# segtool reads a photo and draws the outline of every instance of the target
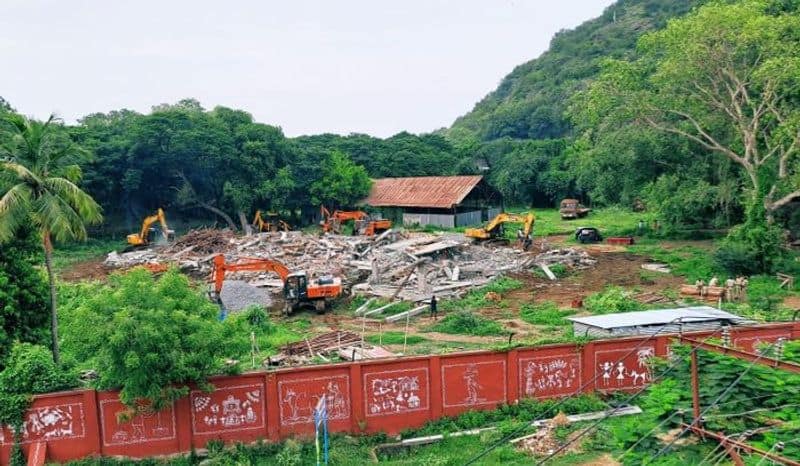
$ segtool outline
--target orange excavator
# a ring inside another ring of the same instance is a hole
[[[325,207],[321,205],[321,214],[323,219],[320,223],[324,233],[332,232],[340,235],[343,223],[350,220],[354,220],[354,234],[370,236],[389,230],[392,226],[391,221],[386,219],[373,219],[366,213],[362,211],[343,211],[337,210],[332,213]]]
[[[276,273],[281,279],[283,283],[283,292],[286,303],[284,310],[286,315],[299,308],[305,306],[311,306],[319,312],[325,311],[333,300],[339,297],[342,292],[341,278],[335,277],[322,277],[315,279],[309,279],[305,271],[292,272],[284,265],[274,260],[255,258],[248,258],[243,261],[231,264],[226,263],[224,255],[220,254],[213,258],[212,280],[214,284],[214,291],[211,297],[219,303],[226,272],[249,271],[266,271]]]
[[[257,210],[251,225],[256,228],[260,232],[269,232],[290,231],[290,228],[287,222],[279,219],[267,221],[263,220],[261,210]],[[275,214],[268,212],[266,216],[277,218],[277,214]]]

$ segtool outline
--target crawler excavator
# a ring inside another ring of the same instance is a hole
[[[277,214],[267,213],[267,217],[275,217],[269,221],[264,221],[262,217],[261,210],[257,210],[251,225],[256,228],[260,232],[269,232],[290,231],[290,228],[287,222],[277,219]]]
[[[523,214],[500,213],[484,227],[478,228],[470,228],[465,230],[465,236],[479,241],[492,240],[504,240],[504,224],[509,223],[523,223],[523,228],[517,231],[517,237],[523,250],[527,251],[532,246],[532,232],[535,221],[535,217],[533,213]]]
[[[321,214],[323,218],[321,225],[324,233],[332,232],[340,235],[343,222],[354,220],[354,234],[369,236],[384,232],[392,227],[391,221],[387,219],[376,219],[372,218],[366,213],[362,211],[343,211],[337,210],[332,213],[322,205],[321,208]]]
[[[283,264],[274,260],[255,258],[248,258],[238,263],[226,263],[224,255],[220,254],[214,257],[212,276],[213,288],[212,299],[221,305],[220,294],[222,290],[226,272],[249,271],[267,271],[276,273],[281,279],[283,283],[283,293],[286,304],[283,311],[287,315],[301,307],[310,306],[319,312],[324,312],[330,305],[332,301],[340,296],[342,292],[342,286],[341,279],[337,277],[322,277],[314,279],[309,279],[305,271],[292,272]]]
[[[143,222],[140,232],[128,235],[127,237],[128,249],[130,249],[148,246],[152,242],[155,229],[151,227],[155,223],[160,221],[161,233],[167,241],[172,241],[175,235],[174,230],[169,229],[163,209],[159,208],[156,214],[146,217]]]

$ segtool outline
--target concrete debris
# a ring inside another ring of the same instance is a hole
[[[578,269],[586,268],[596,265],[596,260],[591,257],[585,250],[573,248],[562,248],[549,250],[535,256],[534,263],[538,265],[542,265],[551,266],[555,264],[559,264]]]
[[[661,263],[646,263],[641,265],[641,268],[645,270],[663,273],[670,273],[671,269],[665,264]]]
[[[281,262],[293,271],[304,271],[311,277],[330,275],[341,277],[346,291],[369,297],[416,302],[427,301],[434,292],[440,298],[459,297],[472,288],[481,286],[506,273],[528,270],[535,265],[563,264],[568,267],[585,268],[596,262],[584,251],[577,249],[556,249],[536,255],[509,247],[489,247],[473,244],[460,234],[435,234],[392,231],[374,237],[331,235],[312,235],[297,231],[257,234],[252,236],[238,237],[228,230],[201,229],[191,231],[171,244],[121,254],[111,252],[104,263],[112,268],[128,268],[136,265],[164,263],[175,264],[185,273],[195,278],[209,280],[212,270],[212,258],[222,252],[230,264],[246,258],[267,258]],[[242,280],[277,294],[283,290],[276,274],[263,272],[228,273],[225,281]]]
[[[266,290],[255,287],[245,281],[237,280],[226,280],[223,284],[220,294],[220,298],[225,308],[229,312],[235,312],[243,310],[254,305],[258,305],[267,308],[273,303],[270,295]]]

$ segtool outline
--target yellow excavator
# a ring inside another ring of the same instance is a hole
[[[530,212],[525,214],[500,213],[484,227],[478,228],[470,228],[465,230],[465,236],[479,241],[490,240],[504,240],[504,223],[522,223],[524,228],[517,230],[517,237],[523,250],[528,250],[532,244],[532,232],[535,221],[534,213]]]
[[[155,222],[160,222],[161,228],[161,233],[166,240],[169,241],[173,240],[175,235],[174,230],[169,229],[164,212],[160,207],[156,214],[147,217],[143,220],[141,231],[127,236],[127,242],[130,248],[145,247],[149,245],[153,239],[152,236],[155,230],[152,226]]]
[[[276,221],[264,221],[260,210],[257,210],[251,225],[261,232],[267,232],[290,231],[291,229],[286,221],[277,219],[278,214],[270,212],[268,212],[266,216],[276,219]]]

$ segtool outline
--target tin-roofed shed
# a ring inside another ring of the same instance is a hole
[[[662,334],[683,332],[714,330],[726,325],[739,325],[753,322],[736,315],[708,306],[697,306],[680,308],[618,313],[583,317],[568,318],[573,324],[573,331],[576,336],[610,337],[636,335],[650,335],[658,332]]]
[[[431,176],[423,177],[383,178],[374,180],[370,194],[362,203],[381,211],[384,216],[405,225],[432,225],[451,228],[459,226],[475,225],[488,220],[502,211],[502,197],[498,192],[487,184],[482,176]]]

